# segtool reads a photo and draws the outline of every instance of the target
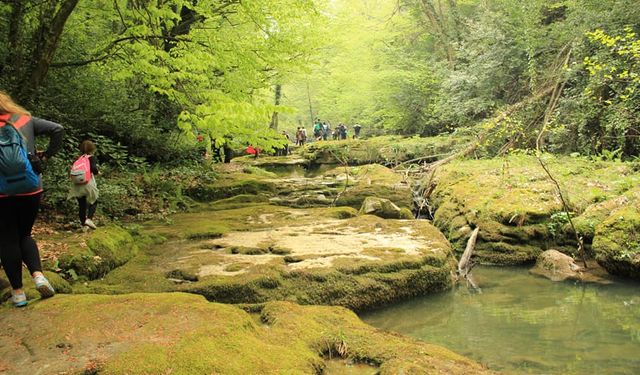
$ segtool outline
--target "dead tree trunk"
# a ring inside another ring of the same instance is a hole
[[[458,263],[458,277],[463,277],[474,290],[481,291],[471,274],[471,270],[476,265],[471,262],[471,257],[475,248],[479,231],[479,227],[476,227],[473,231],[467,243],[465,250]]]

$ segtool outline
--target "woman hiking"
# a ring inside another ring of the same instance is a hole
[[[31,116],[29,112],[14,102],[9,95],[0,90],[0,260],[11,285],[11,299],[15,307],[27,306],[27,299],[23,289],[22,276],[22,264],[25,263],[42,298],[51,297],[56,293],[42,272],[41,261],[37,245],[31,234],[38,211],[43,190],[40,175],[40,161],[46,161],[55,155],[62,145],[64,130],[61,125]],[[35,136],[47,135],[49,139],[48,149],[42,153],[36,154]]]
[[[96,149],[95,143],[89,140],[85,140],[80,144],[80,148],[81,155],[73,165],[71,174],[72,182],[68,198],[76,198],[79,206],[79,217],[83,230],[87,230],[87,228],[98,229],[93,220],[93,218],[96,211],[99,195],[95,176],[99,175],[96,159],[94,156]],[[80,170],[82,181],[77,181],[73,176],[75,168]]]

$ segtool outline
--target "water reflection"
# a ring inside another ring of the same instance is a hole
[[[528,373],[541,374],[640,374],[640,285],[633,283],[618,283],[611,285],[586,285],[570,283],[556,283],[528,274],[525,269],[477,267],[474,272],[483,294],[470,293],[464,286],[450,292],[418,299],[362,315],[363,320],[374,326],[398,332],[441,345],[486,364],[493,369],[516,374]]]

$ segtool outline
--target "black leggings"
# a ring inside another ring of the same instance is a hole
[[[22,262],[26,264],[31,274],[38,271],[42,272],[40,257],[36,242],[31,236],[32,227],[35,221],[39,209],[41,193],[30,196],[10,197],[0,198],[0,260],[13,289],[18,289],[22,288]]]
[[[97,206],[97,201],[92,204],[88,205],[86,197],[77,198],[79,206],[79,217],[82,225],[84,225],[86,219],[93,219]]]

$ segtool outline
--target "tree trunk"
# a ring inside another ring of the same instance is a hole
[[[278,84],[275,87],[275,106],[279,106],[281,102],[282,89],[282,85]],[[270,128],[276,130],[278,129],[278,114],[277,110],[273,112],[272,119],[271,118]]]
[[[307,90],[308,101],[309,105],[310,123],[313,124],[314,122],[314,116],[313,111],[311,98],[310,91],[309,83],[307,82],[306,86]]]
[[[21,88],[19,98],[24,102],[28,102],[32,100],[35,94],[47,75],[50,66],[57,50],[64,27],[69,17],[77,5],[80,0],[63,0],[58,9],[53,15],[50,23],[43,19],[40,27],[36,34],[36,46],[33,56],[34,64],[30,72],[27,73],[28,77],[25,76],[25,82]]]
[[[22,76],[23,72],[21,72],[24,68],[23,60],[22,38],[22,23],[24,15],[24,2],[21,0],[12,0],[12,9],[9,22],[8,41],[8,48],[7,65],[0,67],[0,73],[13,79],[12,84],[15,83],[16,78]]]
[[[453,69],[455,66],[455,54],[449,22],[441,1],[437,1],[438,8],[433,2],[433,0],[422,0],[421,2],[423,13],[431,27],[431,31],[439,41],[446,56],[449,67]],[[454,1],[453,3],[454,7],[456,5]],[[450,1],[449,6],[452,5]],[[449,11],[453,11],[451,8]]]

